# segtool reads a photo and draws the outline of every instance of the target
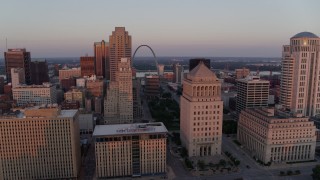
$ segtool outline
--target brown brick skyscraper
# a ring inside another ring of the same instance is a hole
[[[27,52],[26,49],[9,49],[7,53],[6,51],[4,54],[5,60],[5,65],[7,80],[7,82],[11,82],[11,68],[23,68],[25,72],[25,79],[27,84],[29,84],[31,83],[30,70],[30,63],[31,59],[30,52]]]
[[[115,81],[118,68],[118,63],[121,62],[121,58],[131,58],[132,46],[131,36],[129,35],[127,31],[125,31],[125,27],[116,27],[112,34],[109,38],[109,42],[110,68],[110,79],[111,81]]]
[[[81,72],[81,76],[91,76],[95,74],[95,60],[94,62],[95,58],[94,57],[90,57],[86,56],[84,57],[80,57],[80,62]]]

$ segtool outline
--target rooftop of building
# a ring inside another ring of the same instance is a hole
[[[17,89],[32,88],[50,88],[55,85],[47,82],[45,82],[41,85],[32,85],[20,84],[16,87],[13,89]]]
[[[124,135],[137,134],[156,133],[167,133],[168,131],[164,125],[163,123],[159,122],[155,123],[142,123],[128,124],[124,124],[104,125],[97,125],[94,130],[93,135],[94,136],[105,136]]]
[[[267,80],[260,79],[260,76],[248,76],[242,79],[238,79],[235,81],[246,82],[256,82],[269,83],[269,81]]]
[[[193,81],[201,81],[205,82],[206,81],[218,81],[218,80],[214,72],[212,72],[201,60],[200,63],[187,74],[187,79],[189,79]]]
[[[320,38],[318,36],[313,33],[309,32],[308,32],[304,31],[306,32],[301,32],[297,34],[290,38]]]
[[[78,111],[77,109],[67,110],[61,110],[59,106],[56,104],[48,104],[46,105],[36,106],[24,107],[20,107],[12,109],[9,113],[6,113],[1,116],[0,115],[0,119],[14,119],[12,118],[22,119],[30,117],[44,118],[45,117],[61,117],[70,118],[75,116]]]
[[[16,48],[12,49],[8,49],[8,52],[26,52],[26,49],[24,48]]]
[[[263,107],[251,108],[245,109],[245,111],[251,113],[249,112],[254,112],[259,114],[260,115],[264,116],[270,119],[289,119],[300,118],[298,119],[304,118],[308,119],[308,117],[306,117],[299,113],[293,113],[285,109],[284,109],[280,106],[278,107]]]

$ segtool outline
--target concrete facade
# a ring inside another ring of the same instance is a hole
[[[162,123],[149,123],[147,124],[129,124],[107,125],[97,125],[93,134],[93,138],[95,143],[96,173],[98,178],[103,178],[120,177],[131,176],[133,177],[146,175],[165,174],[166,170],[167,146],[167,137],[166,139],[167,129]]]
[[[77,110],[60,110],[59,108],[51,106],[46,108],[45,107],[41,108],[20,109],[20,113],[15,115],[15,113],[0,117],[0,142],[1,146],[0,157],[0,179],[64,179],[77,178],[80,170],[80,154],[78,112]]]
[[[222,131],[223,109],[223,103],[221,100],[221,84],[213,72],[204,65],[201,61],[187,76],[183,81],[183,86],[184,88],[182,96],[180,98],[180,135],[183,146],[187,148],[189,157],[200,156],[211,156],[217,154],[221,154]]]
[[[314,116],[320,113],[320,88],[319,90],[320,82],[320,38],[314,34],[309,32],[303,32],[297,34],[290,39],[290,45],[283,45],[282,58],[281,85],[280,92],[280,103],[286,108],[291,110],[292,112],[301,113],[308,116]]]
[[[261,80],[260,77],[256,76],[248,76],[245,78],[236,80],[237,86],[236,84],[237,90],[236,106],[237,116],[243,110],[247,108],[260,107],[267,107],[268,105],[269,93],[269,81],[265,80]]]
[[[104,101],[104,110],[105,124],[131,123],[133,122],[133,96],[132,75],[131,62],[130,58],[122,58],[120,63],[116,66],[120,69],[117,72],[116,81],[111,81],[107,89],[107,94]]]
[[[316,128],[313,121],[310,121],[308,117],[303,117],[302,114],[290,114],[281,110],[275,110],[272,108],[257,108],[253,109],[246,109],[241,112],[238,124],[238,128],[237,137],[239,142],[247,149],[251,152],[251,155],[265,163],[273,162],[278,163],[314,160],[315,156],[316,136]]]
[[[49,83],[43,83],[43,85],[24,85],[16,86],[18,87],[12,89],[13,97],[14,100],[16,100],[18,106],[20,106],[25,105],[30,103],[34,103],[37,105],[48,104],[52,104],[57,103],[57,97],[56,88],[53,84]]]
[[[23,68],[11,68],[11,80],[12,88],[14,88],[18,86],[19,84],[23,84],[27,83],[25,81],[25,73]]]
[[[71,69],[60,69],[59,72],[59,81],[61,81],[63,79],[75,77],[81,77],[81,68],[73,68]]]

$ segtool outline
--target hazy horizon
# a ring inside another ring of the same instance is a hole
[[[265,1],[244,0],[240,1],[220,1],[206,0],[200,1],[186,0],[182,2],[177,0],[153,1],[144,0],[136,1],[125,0],[121,1],[94,1],[74,0],[64,1],[60,0],[52,1],[31,0],[27,1],[6,0],[0,5],[4,8],[0,12],[1,31],[0,36],[0,58],[3,58],[3,52],[6,48],[6,37],[8,41],[8,48],[26,48],[30,51],[33,58],[49,57],[78,57],[86,55],[93,55],[93,42],[107,40],[116,26],[124,26],[132,37],[133,43],[133,52],[139,45],[144,44],[151,46],[158,56],[224,57],[280,57],[282,45],[288,44],[291,37],[300,32],[307,31],[320,35],[320,26],[318,22],[320,1],[316,0],[305,1],[293,0],[287,0],[279,1],[275,0]],[[141,49],[136,56],[148,56],[152,54],[147,49]]]

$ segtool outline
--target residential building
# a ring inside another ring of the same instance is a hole
[[[81,70],[81,74],[82,78],[84,76],[90,76],[95,75],[95,57],[83,56],[85,57],[80,57],[80,64]]]
[[[80,144],[78,114],[78,110],[61,110],[55,105],[26,108],[0,117],[0,129],[1,135],[0,142],[2,149],[0,152],[0,179],[76,179],[79,175],[81,163]]]
[[[116,81],[117,77],[116,76],[117,72],[119,69],[118,65],[122,58],[131,58],[132,52],[132,46],[131,37],[125,29],[125,27],[116,27],[111,36],[109,36],[109,40],[110,66],[110,80],[112,81]]]
[[[188,157],[208,156],[212,156],[217,154],[221,154],[222,130],[223,110],[223,103],[221,99],[221,83],[213,72],[201,61],[192,71],[188,73],[186,77],[183,81],[183,93],[180,97],[180,136],[182,144],[188,151]]]
[[[266,164],[269,163],[277,163],[305,161],[314,160],[315,156],[316,136],[316,128],[313,121],[310,121],[308,117],[306,117],[301,114],[295,114],[278,109],[262,107],[258,108],[248,109],[241,111],[238,123],[238,128],[237,137],[242,146],[250,152],[250,156],[254,157]]]
[[[130,176],[134,177],[146,175],[153,175],[164,174],[166,173],[167,143],[166,135],[168,131],[162,123],[145,123],[141,124],[127,124],[105,125],[97,125],[94,130],[93,137],[95,145],[96,171],[97,178],[129,177]]]
[[[8,49],[8,51],[4,53],[5,62],[5,66],[7,81],[8,83],[11,82],[11,68],[23,68],[25,72],[25,80],[27,84],[31,84],[30,69],[30,65],[31,59],[30,52],[27,52],[26,49]]]
[[[50,82],[48,70],[48,65],[46,61],[46,60],[42,61],[31,61],[30,65],[31,81],[32,84],[39,85],[43,84],[45,82]]]
[[[11,80],[12,88],[14,88],[21,84],[25,84],[25,73],[23,68],[11,68]]]
[[[320,57],[319,55],[320,51],[320,38],[316,35],[312,33],[308,32],[302,32],[297,34],[290,38],[290,45],[283,45],[282,60],[281,82],[280,95],[280,103],[283,107],[288,109],[294,113],[301,113],[307,116],[314,116],[320,113],[320,63],[319,65]]]
[[[12,89],[13,97],[14,100],[16,100],[18,106],[22,106],[30,103],[34,103],[37,105],[48,104],[52,104],[57,102],[56,92],[56,88],[53,84],[49,83],[44,83],[41,85],[21,85],[16,87]]]
[[[260,77],[256,76],[248,76],[244,79],[240,79],[236,80],[237,94],[236,102],[236,106],[237,116],[243,110],[247,108],[260,107],[267,107],[268,105],[269,91],[269,81],[265,80],[261,80]]]

